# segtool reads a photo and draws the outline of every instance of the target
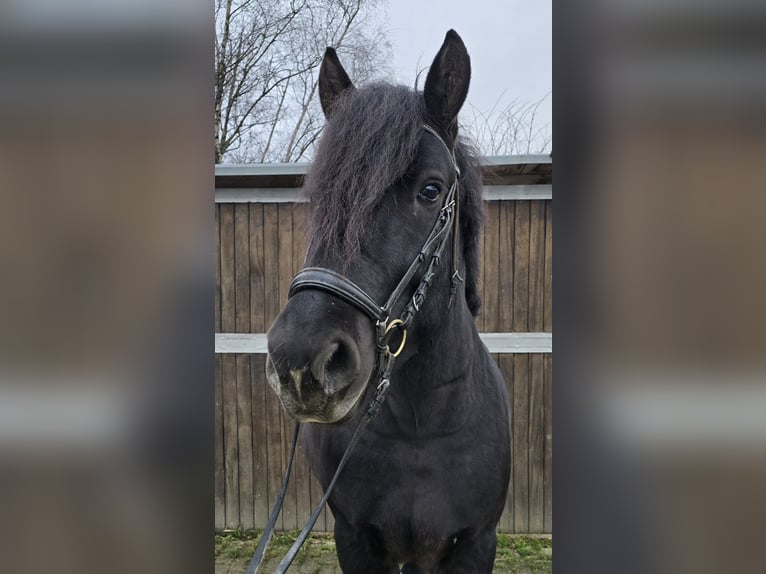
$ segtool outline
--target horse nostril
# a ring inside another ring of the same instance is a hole
[[[311,366],[311,374],[329,393],[333,393],[351,384],[356,378],[358,374],[360,361],[356,347],[352,342],[341,340],[336,340],[325,348],[323,352],[317,355]]]
[[[351,356],[345,344],[338,344],[337,347],[325,364],[325,374],[329,377],[333,377],[348,370],[351,362]]]

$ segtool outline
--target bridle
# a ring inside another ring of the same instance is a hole
[[[457,270],[458,212],[459,195],[457,190],[460,173],[454,154],[433,127],[426,124],[423,128],[425,132],[435,136],[448,153],[455,172],[455,178],[443,200],[439,214],[428,237],[407,270],[382,306],[378,305],[374,299],[355,283],[336,271],[321,267],[307,267],[298,272],[290,285],[288,297],[292,297],[297,292],[308,289],[320,290],[336,296],[360,310],[376,323],[378,353],[398,356],[406,343],[406,332],[424,300],[435,275],[435,269],[441,259],[451,228],[453,228],[453,256],[452,295],[456,292],[457,282],[461,279]],[[410,283],[427,261],[428,266],[422,277],[419,285],[412,297],[398,318],[391,320],[391,314]],[[399,348],[393,353],[387,345],[395,329],[401,332]]]
[[[386,397],[394,364],[406,345],[407,331],[425,299],[432,283],[452,229],[452,270],[449,309],[461,279],[458,268],[459,228],[459,188],[460,171],[453,151],[433,127],[423,124],[423,131],[437,138],[448,153],[455,172],[455,178],[443,200],[438,216],[428,237],[407,270],[382,306],[354,282],[336,271],[322,267],[306,267],[297,273],[290,285],[288,298],[300,291],[310,289],[323,291],[339,298],[358,309],[376,323],[377,374],[369,380],[378,380],[375,393],[365,413],[359,422],[329,485],[306,525],[274,573],[285,573],[311,531],[352,451],[365,428],[377,415]],[[296,423],[292,444],[292,449],[281,491],[246,574],[255,573],[263,558],[284,498],[296,449],[300,423]],[[424,265],[427,265],[413,294],[398,317],[392,320],[391,314],[410,284]],[[401,334],[394,351],[389,346],[396,330]]]

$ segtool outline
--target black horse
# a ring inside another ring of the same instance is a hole
[[[326,489],[358,421],[375,393],[382,359],[378,335],[390,317],[376,317],[375,307],[399,286],[404,290],[387,311],[392,318],[411,313],[391,347],[404,345],[391,374],[388,398],[349,459],[328,501],[335,518],[335,537],[339,561],[344,573],[492,572],[496,546],[496,526],[504,508],[510,469],[509,408],[502,376],[479,337],[473,321],[480,305],[476,283],[483,212],[480,171],[476,152],[457,134],[457,114],[465,99],[470,79],[470,60],[460,37],[451,29],[432,64],[422,93],[400,86],[378,84],[355,89],[333,50],[328,47],[319,74],[319,96],[328,121],[304,188],[311,202],[310,242],[305,265],[320,270],[320,279],[341,284],[340,295],[324,284],[315,289],[310,282],[295,290],[268,333],[267,376],[288,414],[305,424],[302,443],[313,471]],[[342,291],[364,291],[374,310],[369,311]],[[414,260],[425,262],[410,281],[405,277]],[[438,242],[430,241],[437,232],[442,235]]]

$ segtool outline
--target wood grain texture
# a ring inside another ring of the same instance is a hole
[[[278,205],[272,204],[265,204],[264,209],[264,315],[265,325],[270,325],[277,315],[280,309],[279,302],[279,219]],[[284,439],[282,435],[281,414],[281,406],[275,394],[269,390],[265,394],[266,428],[266,445],[268,456],[268,494],[269,508],[273,507],[278,495],[284,468],[282,457]],[[278,529],[283,529],[283,524],[281,516],[276,525]]]
[[[529,470],[529,516],[528,531],[534,533],[544,533],[544,474],[545,470],[544,461],[545,425],[544,390],[544,377],[543,366],[544,356],[540,354],[533,354],[528,356],[529,368],[529,425],[527,451]]]
[[[227,528],[240,528],[239,509],[239,450],[237,412],[236,361],[236,355],[222,355],[221,360],[222,384],[223,390],[223,432],[225,456],[225,465],[224,472],[225,478],[226,508],[225,512]]]
[[[238,463],[239,455],[237,425],[237,409],[236,364],[234,355],[221,356],[222,397],[223,401],[222,414],[223,435],[225,455],[224,477],[226,497],[225,520],[227,528],[239,528],[239,480]],[[236,329],[235,280],[234,210],[232,205],[220,205],[220,235],[221,245],[220,254],[221,276],[220,298],[221,302],[221,329],[227,331]]]
[[[214,464],[214,517],[216,530],[226,528],[225,506],[226,502],[225,489],[225,465],[223,427],[223,390],[221,360],[221,355],[216,355],[215,363],[214,416],[214,439],[215,443]],[[215,293],[214,297],[215,319],[215,332],[221,332],[221,274],[220,205],[215,204],[214,241]]]
[[[220,301],[221,309],[220,313],[221,331],[230,332],[235,329],[236,324],[235,317],[235,273],[234,214],[233,205],[220,205],[220,245],[219,254],[220,276]]]
[[[214,402],[214,437],[215,443],[214,466],[214,517],[216,530],[226,528],[226,519],[225,508],[226,502],[225,479],[225,454],[223,430],[223,409],[221,355],[216,355]]]
[[[543,331],[544,319],[545,293],[545,207],[543,201],[530,202],[529,211],[529,260],[528,283],[528,331],[533,332]]]
[[[266,393],[270,392],[265,377],[265,355],[250,355],[251,395],[251,407],[253,438],[253,463],[254,519],[255,527],[262,528],[266,525],[270,511],[268,496],[269,488],[269,470],[267,446],[266,413]],[[250,333],[265,332],[265,307],[264,218],[262,205],[252,204],[249,208],[250,318]]]
[[[235,354],[237,417],[237,429],[239,460],[238,469],[240,529],[254,529],[254,500],[252,416],[252,401],[250,367],[250,361],[247,355]],[[250,266],[249,243],[249,208],[247,204],[236,204],[234,208],[234,220],[235,262],[234,266],[235,276],[234,280],[235,294],[235,333],[247,333],[250,328]]]
[[[291,441],[292,421],[283,414],[279,402],[265,379],[265,355],[220,354],[216,358],[215,391],[215,528],[263,528],[279,488]],[[264,333],[287,300],[287,288],[293,276],[303,266],[308,205],[303,203],[259,204],[218,204],[215,209],[215,327],[217,332],[240,333]],[[484,332],[552,332],[552,200],[504,201],[488,203],[487,230],[481,243],[482,261],[479,284],[484,304],[476,325]],[[506,508],[499,524],[500,531],[529,532],[550,532],[552,527],[552,424],[551,419],[552,355],[493,355],[506,380],[512,411],[512,474]],[[277,525],[279,529],[301,527],[323,494],[300,450],[295,463],[293,483],[287,497],[285,517]],[[334,520],[327,509],[317,523],[317,531],[332,531]]]
[[[486,239],[486,228],[482,230],[482,236],[479,242],[479,258],[480,264],[477,272],[476,283],[476,287],[482,303],[479,313],[475,320],[476,327],[480,332],[484,331],[484,318],[486,310],[485,305],[486,302],[485,297],[484,272],[487,265],[486,258],[486,247],[485,243]],[[486,220],[488,223],[489,216],[488,209],[485,204],[485,214]]]
[[[552,295],[553,271],[553,258],[552,254],[553,234],[553,214],[552,201],[550,200],[545,202],[545,238],[544,257],[545,261],[544,266],[544,299],[543,322],[543,330],[549,332],[553,332],[553,311],[552,307],[553,299]]]
[[[489,203],[484,241],[484,264],[483,268],[484,282],[483,307],[479,329],[483,331],[495,332],[498,328],[499,307],[501,303],[499,297],[498,289],[500,273],[500,206],[498,202]]]
[[[514,276],[515,216],[515,202],[506,201],[498,202],[500,219],[499,224],[500,229],[499,236],[500,241],[498,266],[499,270],[498,288],[498,319],[497,328],[490,332],[509,332],[513,330],[513,310]]]
[[[235,364],[237,383],[237,424],[239,461],[238,468],[240,528],[251,529],[255,527],[254,516],[254,476],[253,443],[252,398],[250,364],[250,356],[238,353],[235,357]]]
[[[509,409],[513,402],[513,355],[503,354],[495,354],[493,356],[503,376],[505,383],[509,401]],[[506,506],[498,527],[499,530],[506,532],[513,532],[514,510],[514,498],[513,471],[509,478],[508,492],[506,498]],[[514,453],[512,449],[511,456],[513,462]],[[511,421],[511,430],[512,428],[512,419]]]
[[[514,383],[512,437],[514,455],[513,462],[514,506],[514,533],[528,532],[529,524],[529,470],[528,448],[529,434],[529,372],[528,355],[514,355]],[[529,270],[530,248],[529,236],[530,222],[530,201],[516,202],[514,218],[514,227],[515,231],[514,250],[513,330],[519,332],[528,332],[529,302]]]
[[[528,531],[534,533],[544,533],[544,444],[545,436],[543,355],[533,354],[528,356],[529,372],[529,424],[527,449],[529,485],[529,514]],[[544,331],[545,290],[545,204],[541,201],[532,201],[530,205],[529,231],[528,318],[527,326],[530,332]]]
[[[513,531],[517,533],[529,532],[529,460],[528,455],[529,433],[529,355],[513,355],[514,372],[513,379],[512,422],[513,476],[514,495],[513,499],[514,515],[514,522]]]
[[[278,293],[280,310],[287,304],[289,287],[294,274],[293,267],[293,218],[292,205],[288,203],[280,203],[278,207],[278,225],[279,229],[278,258],[278,266],[279,284]],[[283,529],[292,530],[300,528],[297,521],[297,484],[296,480],[290,480],[285,498],[282,513]],[[291,439],[295,422],[280,408],[280,421],[282,437],[282,449],[283,473],[286,469],[291,449]]]
[[[220,294],[221,288],[221,246],[220,235],[221,231],[220,226],[220,205],[216,203],[214,215],[214,262],[215,284],[214,307],[214,315],[215,333],[221,333],[221,298]]]
[[[264,222],[264,205],[253,204],[248,207],[250,211],[249,218],[250,295],[250,333],[265,333],[268,327],[265,320],[265,304],[266,276],[264,255],[265,251]]]
[[[267,423],[268,417],[266,409],[267,405],[266,394],[271,392],[266,381],[265,372],[265,355],[250,355],[251,369],[252,415],[253,432],[254,494],[254,522],[256,528],[262,528],[266,526],[271,509],[269,498],[269,479],[268,436]]]
[[[519,201],[516,205],[514,221],[515,233],[513,255],[514,259],[513,270],[514,275],[512,303],[513,307],[513,332],[529,332],[528,326],[529,308],[529,279],[530,257],[530,201]]]
[[[544,457],[543,490],[544,494],[543,507],[543,530],[546,532],[552,532],[552,493],[553,489],[552,452],[552,436],[553,432],[552,417],[552,382],[553,358],[552,354],[545,354],[543,361],[543,398],[544,428],[545,432],[544,439]]]

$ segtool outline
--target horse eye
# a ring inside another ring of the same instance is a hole
[[[435,184],[427,184],[419,193],[419,197],[429,202],[435,202],[438,198],[441,192],[441,188]]]

